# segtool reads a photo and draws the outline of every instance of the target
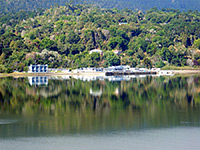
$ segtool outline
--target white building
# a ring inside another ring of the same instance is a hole
[[[103,53],[103,51],[98,49],[93,49],[95,50],[91,50],[89,53],[89,54],[96,53],[100,53],[101,56]]]
[[[48,72],[48,65],[30,65],[29,68],[28,72],[31,73],[44,73]]]
[[[119,22],[119,25],[127,25],[129,23],[125,22]]]
[[[169,70],[161,70],[157,73],[161,76],[173,76],[174,75],[173,71]]]

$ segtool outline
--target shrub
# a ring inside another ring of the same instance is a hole
[[[9,67],[8,69],[7,67],[6,73],[12,73],[13,71],[13,69]]]
[[[2,73],[6,72],[6,69],[4,65],[0,65],[0,73]]]

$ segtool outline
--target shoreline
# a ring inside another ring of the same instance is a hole
[[[82,72],[80,73],[0,73],[0,77],[22,77],[37,76],[63,76],[67,75],[71,76],[75,75],[90,76],[105,76],[105,73],[103,72]],[[200,74],[200,70],[162,70],[165,71],[172,71],[174,75],[185,75]]]
[[[105,76],[105,73],[99,72],[94,72],[86,73],[82,72],[84,73],[0,73],[0,77],[22,77],[37,76],[63,76],[67,75],[70,76],[77,75],[92,76]]]
[[[170,70],[176,75],[177,75],[184,74],[182,75],[189,74],[200,74],[200,70]]]

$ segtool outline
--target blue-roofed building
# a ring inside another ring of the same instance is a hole
[[[29,68],[28,72],[31,73],[47,73],[48,71],[48,65],[30,65]]]

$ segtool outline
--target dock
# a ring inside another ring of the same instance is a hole
[[[126,75],[155,75],[158,73],[156,71],[144,72],[139,71],[137,72],[129,72],[118,71],[114,72],[105,72],[105,76],[111,76]]]

